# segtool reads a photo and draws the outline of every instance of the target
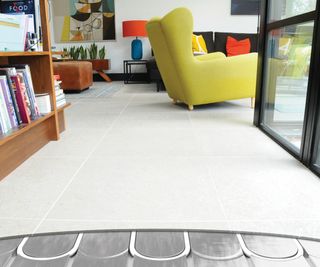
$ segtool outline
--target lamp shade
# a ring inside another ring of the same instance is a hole
[[[132,37],[130,36],[137,37],[145,37],[147,36],[146,25],[147,21],[145,20],[132,20],[130,21],[123,21],[123,37]]]

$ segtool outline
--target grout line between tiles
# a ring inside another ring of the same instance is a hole
[[[59,194],[57,198],[50,207],[43,217],[39,223],[35,228],[32,234],[36,233],[42,224],[47,218],[50,213],[54,208],[58,202],[62,197],[74,180],[80,171],[88,161],[89,160],[91,156],[99,146],[104,139],[112,129],[114,125],[124,112],[130,104],[134,98],[135,94],[134,93],[124,108],[120,111],[119,115],[115,118],[104,134],[93,148],[91,151],[82,163],[78,169],[71,178],[60,194]]]
[[[225,219],[227,222],[229,230],[231,226],[231,225],[229,222],[228,217],[225,210],[224,206],[219,193],[218,190],[215,180],[211,172],[211,170],[207,160],[205,160],[205,164],[207,172],[209,175],[210,179],[212,182],[214,189],[215,194],[216,192],[217,199],[219,203],[219,205],[221,209]],[[196,140],[199,144],[201,148],[202,152],[204,152],[203,143],[199,139],[197,134],[196,134],[194,125],[189,111],[188,116],[189,120],[190,120],[192,132]]]

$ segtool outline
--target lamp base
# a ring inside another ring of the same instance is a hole
[[[131,55],[133,60],[141,60],[143,56],[142,41],[138,39],[136,39],[132,41],[131,48]]]

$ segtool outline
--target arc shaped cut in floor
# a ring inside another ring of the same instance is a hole
[[[279,267],[295,266],[300,267],[311,267],[320,266],[320,240],[297,239],[293,237],[288,237],[235,233],[179,231],[135,231],[111,232],[99,232],[50,234],[18,238],[0,239],[0,267],[7,267],[34,266],[41,267],[58,266],[79,267],[89,266],[98,267],[102,266],[129,267],[194,267],[213,266],[262,267],[266,266]]]

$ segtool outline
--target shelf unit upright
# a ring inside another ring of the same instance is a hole
[[[4,178],[32,155],[44,146],[49,142],[58,140],[61,132],[65,130],[64,109],[70,105],[68,104],[58,109],[56,108],[55,91],[54,85],[50,35],[50,28],[48,20],[48,4],[47,0],[40,0],[40,7],[43,47],[43,52],[0,52],[0,64],[28,64],[31,70],[35,93],[49,93],[51,100],[52,112],[33,121],[29,124],[23,125],[7,134],[3,135],[0,134],[0,181]]]

